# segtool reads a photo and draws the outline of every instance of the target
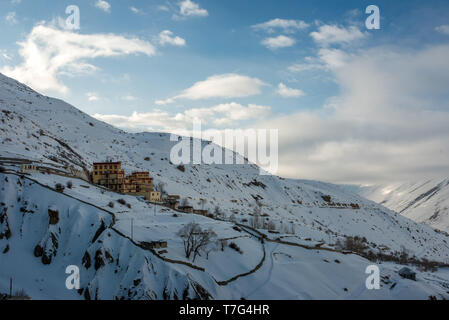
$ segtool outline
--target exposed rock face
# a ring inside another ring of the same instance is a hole
[[[35,249],[34,250],[34,256],[37,257],[42,257],[43,253],[43,249],[40,245],[36,245]]]
[[[49,207],[48,211],[49,219],[49,224],[52,225],[56,225],[59,221],[59,211],[54,209],[50,209]]]
[[[89,269],[91,265],[91,259],[90,254],[86,251],[83,257],[82,262],[83,266],[87,269]]]
[[[94,267],[96,271],[105,265],[104,257],[103,256],[103,252],[101,250],[97,250],[96,254],[95,255],[95,262]]]
[[[4,207],[2,212],[1,210],[0,213],[0,240],[4,238],[9,239],[11,236],[11,230],[9,224],[8,218],[7,211],[8,208]]]

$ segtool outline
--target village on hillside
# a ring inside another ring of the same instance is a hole
[[[157,204],[162,205],[181,212],[209,216],[208,210],[202,209],[196,209],[186,203],[181,203],[181,196],[165,194],[164,190],[155,190],[154,180],[150,175],[150,171],[135,171],[128,175],[126,175],[125,171],[122,167],[121,161],[106,160],[102,162],[94,162],[92,165],[92,171],[88,172],[77,170],[71,167],[65,172],[52,168],[39,166],[31,163],[22,164],[21,169],[21,173],[28,173],[34,171],[46,172],[50,173],[74,176],[90,182],[96,185],[104,187],[112,191],[123,194],[142,197],[147,201]]]

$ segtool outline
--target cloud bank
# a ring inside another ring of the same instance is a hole
[[[3,67],[0,71],[5,74],[27,84],[35,89],[46,93],[51,92],[62,94],[67,94],[69,89],[60,79],[60,75],[75,75],[92,72],[97,69],[94,65],[87,63],[86,60],[102,57],[111,57],[135,54],[154,55],[156,51],[154,46],[149,42],[135,38],[128,38],[113,34],[80,34],[43,25],[36,25],[24,41],[18,43],[20,47],[19,54],[24,61],[19,65]]]
[[[271,108],[267,106],[256,105],[252,104],[245,106],[234,102],[221,104],[208,108],[192,108],[180,113],[173,114],[167,111],[155,110],[145,113],[133,112],[130,116],[114,115],[94,114],[93,116],[98,119],[122,128],[134,131],[144,131],[163,130],[171,132],[191,129],[193,120],[198,120],[205,124],[212,125],[221,128],[225,126],[233,127],[243,121],[263,118],[271,113]]]
[[[327,65],[340,87],[341,94],[330,99],[321,110],[303,111],[258,122],[260,128],[279,128],[280,175],[347,183],[368,183],[417,179],[440,178],[449,176],[449,94],[447,90],[449,83],[449,46],[441,45],[417,51],[411,51],[382,47],[365,50],[350,55],[343,52],[345,59],[337,64],[333,62]]]

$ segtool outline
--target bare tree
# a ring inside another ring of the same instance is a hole
[[[227,247],[227,240],[225,239],[221,239],[220,242],[220,250],[223,251],[224,251],[225,247]]]
[[[402,264],[406,264],[409,258],[409,252],[407,248],[406,247],[402,245],[401,248],[400,254],[399,255],[400,263]]]
[[[250,221],[252,227],[256,229],[260,228],[261,225],[260,220],[261,211],[260,206],[255,206],[253,211],[253,215]]]
[[[160,193],[163,195],[167,194],[166,193],[166,189],[165,188],[166,184],[164,182],[160,181],[159,181],[156,186],[156,191],[162,192]]]
[[[207,202],[207,199],[201,198],[199,202],[201,206],[201,209],[204,210],[204,207]]]
[[[212,229],[202,230],[199,224],[192,222],[181,228],[178,232],[178,234],[183,240],[185,256],[188,260],[193,254],[193,263],[197,256],[204,252],[207,254],[216,247],[216,234]]]
[[[211,242],[207,247],[205,247],[204,251],[206,254],[206,259],[210,258],[209,257],[209,253],[213,251],[218,251],[220,248],[220,242],[215,236],[214,238]]]
[[[293,222],[294,221],[291,221],[290,230],[290,234],[295,234],[295,226]]]

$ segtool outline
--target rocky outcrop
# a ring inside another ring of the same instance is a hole
[[[11,230],[9,224],[7,212],[8,207],[3,207],[2,209],[0,206],[0,240],[4,239],[9,239],[11,236]]]

